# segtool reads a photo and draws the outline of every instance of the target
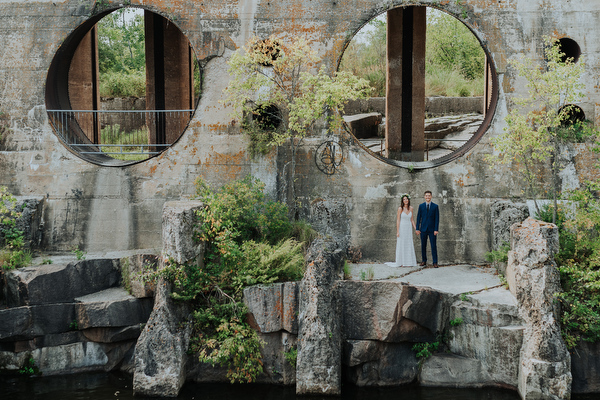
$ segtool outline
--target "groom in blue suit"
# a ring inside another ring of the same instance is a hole
[[[427,248],[427,238],[430,242],[434,268],[438,267],[436,238],[438,233],[439,223],[439,209],[437,205],[431,201],[432,197],[432,192],[428,190],[424,195],[426,201],[419,206],[416,224],[416,234],[421,237],[421,247],[422,259],[421,266],[425,266],[427,262],[426,250]]]

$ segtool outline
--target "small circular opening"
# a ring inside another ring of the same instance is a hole
[[[275,131],[280,125],[282,120],[282,116],[280,111],[277,106],[270,104],[272,105],[265,105],[256,107],[253,112],[252,120],[257,126],[260,130],[269,131]]]
[[[561,59],[562,62],[566,62],[568,58],[569,59],[576,63],[581,55],[581,51],[580,47],[577,42],[572,39],[568,38],[560,38],[558,42],[560,52],[564,54]]]
[[[579,106],[575,105],[566,105],[559,110],[559,114],[563,112],[566,114],[562,121],[563,126],[570,126],[585,121],[586,116],[583,110]]]

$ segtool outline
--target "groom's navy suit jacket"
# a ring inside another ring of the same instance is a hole
[[[428,232],[434,232],[439,230],[439,209],[436,203],[431,202],[429,212],[426,208],[427,203],[425,202],[419,205],[418,213],[416,223],[416,230],[427,233]]]

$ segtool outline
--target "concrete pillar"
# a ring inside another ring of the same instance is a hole
[[[387,11],[387,67],[386,106],[386,152],[388,158],[406,161],[423,161],[425,148],[424,133],[425,99],[425,55],[426,33],[426,7],[409,6],[402,8],[397,8]]]
[[[68,87],[70,104],[72,110],[98,110],[100,104],[99,87],[98,83],[99,69],[98,64],[97,31],[95,25],[84,37],[76,49],[70,64],[68,79]],[[93,143],[99,143],[100,137],[100,122],[97,114],[77,114],[77,121],[85,136]]]
[[[193,108],[193,71],[192,52],[188,40],[174,24],[159,15],[146,11],[145,18],[146,73],[147,77],[146,90],[147,110],[180,110]],[[149,116],[148,125],[150,132],[149,143],[173,143],[181,134],[189,119],[189,115],[183,114],[170,115],[161,113],[156,118]]]

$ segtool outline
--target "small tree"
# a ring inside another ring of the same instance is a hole
[[[264,152],[289,140],[291,148],[292,195],[295,203],[294,174],[297,151],[304,137],[314,130],[317,123],[324,116],[328,132],[337,132],[343,124],[342,114],[345,103],[349,100],[367,97],[369,89],[368,83],[348,72],[340,72],[328,75],[324,66],[317,70],[321,60],[308,41],[301,37],[295,38],[288,43],[274,36],[268,38],[264,40],[253,37],[242,50],[233,54],[228,63],[232,79],[226,90],[226,102],[233,107],[232,117],[242,122],[243,131],[250,135],[252,152]]]
[[[506,118],[507,125],[503,134],[492,140],[492,144],[496,153],[491,158],[502,163],[512,163],[514,168],[521,173],[527,185],[527,195],[534,200],[536,209],[540,210],[536,201],[545,185],[541,176],[543,165],[550,161],[552,175],[551,192],[555,204],[553,221],[556,220],[556,201],[558,193],[558,176],[560,169],[559,156],[560,144],[571,139],[576,128],[581,128],[581,126],[566,126],[572,110],[572,105],[583,97],[582,90],[584,85],[579,82],[584,67],[583,62],[575,63],[572,58],[565,59],[565,55],[560,50],[557,40],[552,38],[545,38],[545,63],[540,65],[525,57],[511,63],[519,74],[527,80],[528,97],[513,99],[516,106],[511,110]]]

